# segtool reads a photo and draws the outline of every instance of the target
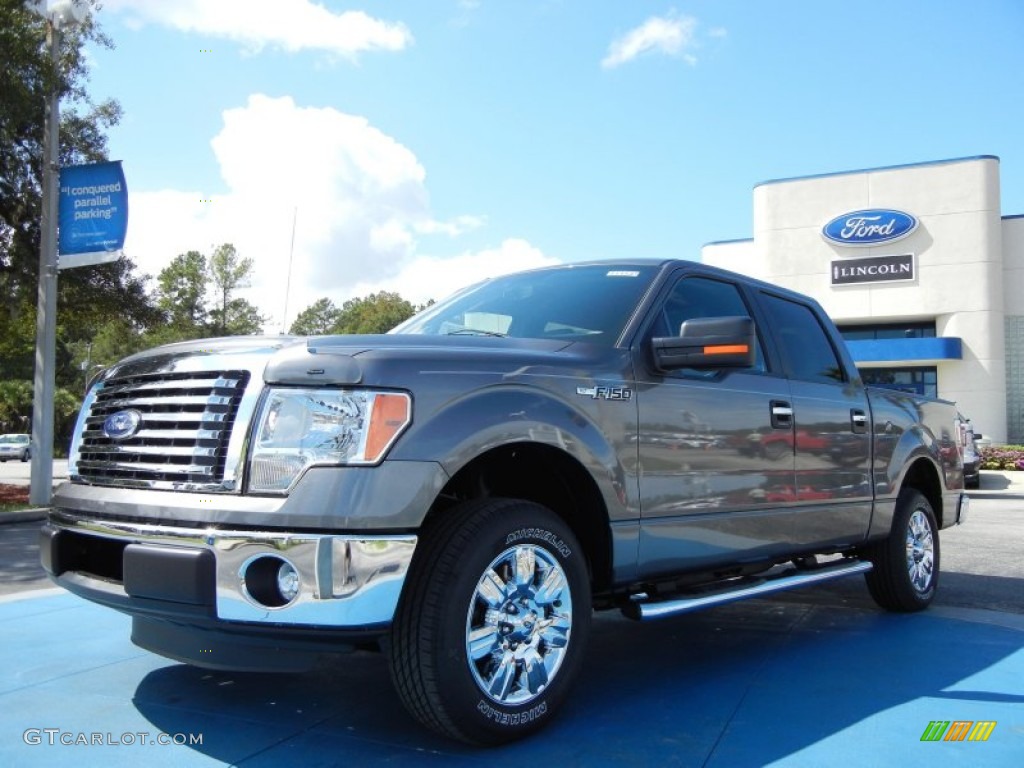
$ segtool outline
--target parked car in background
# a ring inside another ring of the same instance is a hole
[[[983,435],[975,432],[970,420],[959,415],[964,472],[964,484],[966,489],[978,489],[980,485],[980,470],[981,456],[975,440],[981,439]]]
[[[0,436],[0,462],[5,462],[9,460],[16,459],[23,462],[28,461],[31,456],[30,441],[30,436],[27,434],[5,434]]]

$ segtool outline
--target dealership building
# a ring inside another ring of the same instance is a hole
[[[768,181],[755,186],[753,198],[754,238],[710,243],[703,247],[702,262],[734,270],[815,297],[837,323],[866,382],[954,400],[979,432],[995,443],[1024,443],[1024,215],[1003,216],[1000,204],[1000,162],[996,156],[981,156]]]

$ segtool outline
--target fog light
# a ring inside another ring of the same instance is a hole
[[[247,561],[240,570],[239,575],[243,591],[253,602],[263,607],[275,609],[287,606],[298,596],[301,587],[299,573],[293,564],[279,556],[262,554]]]
[[[298,595],[300,587],[300,581],[298,572],[290,562],[284,561],[278,569],[277,578],[277,584],[279,593],[286,603],[289,603]]]

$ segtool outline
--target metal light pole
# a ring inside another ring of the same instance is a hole
[[[57,280],[57,221],[59,156],[58,151],[59,121],[59,92],[56,83],[50,89],[45,116],[40,260],[38,286],[36,349],[33,397],[30,503],[42,506],[49,505],[52,494],[53,432],[54,410]],[[62,34],[53,18],[47,16],[47,39],[54,76],[58,74],[60,49]]]
[[[27,4],[46,18],[47,40],[54,79],[49,91],[44,124],[43,187],[41,226],[41,241],[38,286],[36,349],[33,395],[30,503],[42,506],[48,506],[52,496],[57,288],[58,261],[57,250],[59,147],[59,65],[62,36],[61,27],[80,23],[85,9],[73,0],[60,0],[43,12],[40,1]]]

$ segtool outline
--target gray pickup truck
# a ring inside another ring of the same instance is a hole
[[[42,562],[59,586],[133,616],[133,642],[175,660],[215,669],[285,671],[307,669],[323,655],[368,648],[388,653],[394,685],[413,716],[439,732],[479,745],[506,742],[544,726],[564,702],[583,662],[593,609],[616,609],[643,621],[860,572],[874,597],[886,609],[915,612],[933,601],[939,575],[939,530],[962,522],[967,512],[955,406],[950,403],[864,386],[836,330],[817,303],[807,297],[689,261],[635,261],[567,265],[488,280],[422,312],[386,335],[220,339],[170,345],[130,357],[105,371],[86,396],[71,447],[68,482],[58,489],[42,538]]]

